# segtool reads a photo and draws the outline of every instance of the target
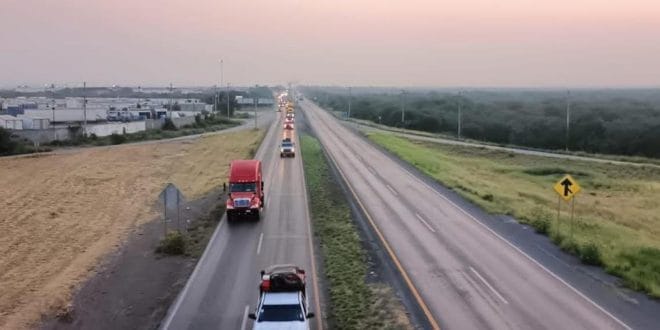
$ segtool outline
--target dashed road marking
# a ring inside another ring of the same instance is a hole
[[[476,275],[479,280],[487,286],[490,290],[492,292],[505,304],[509,304],[507,300],[484,279],[474,268],[470,266],[470,270]]]
[[[261,250],[263,239],[264,236],[263,231],[260,235],[257,248],[257,255],[259,255]]]
[[[417,213],[415,213],[415,215],[418,219],[419,220],[432,232],[434,233],[436,232],[434,228],[420,215]]]
[[[396,196],[398,196],[398,193],[388,184],[386,184],[386,186],[392,193],[393,194]]]

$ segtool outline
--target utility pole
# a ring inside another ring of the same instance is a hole
[[[401,121],[404,125],[405,123],[405,96],[406,92],[407,91],[403,90],[401,92],[401,110],[402,114]]]
[[[569,147],[570,127],[570,91],[571,90],[567,91],[566,108],[566,132],[565,151],[567,152],[569,151]]]
[[[172,83],[171,82],[169,88],[170,90],[169,110],[169,117],[172,118],[173,105],[172,102],[173,92]]]
[[[84,121],[83,132],[83,136],[87,137],[87,121],[86,106],[87,102],[86,97],[86,82],[83,82],[83,113]]]
[[[216,107],[216,111],[219,111],[219,107],[220,93],[224,82],[223,80],[224,78],[223,59],[220,59],[220,84],[218,90],[217,97],[218,103]]]
[[[347,116],[349,120],[351,116],[351,108],[352,94],[352,90],[350,86],[348,88],[349,95],[348,102],[348,114]]]
[[[458,97],[458,103],[457,101],[458,107],[458,111],[457,130],[457,135],[458,139],[461,139],[462,111],[461,105],[462,101],[461,97],[462,92],[460,91],[459,90]]]
[[[230,116],[230,96],[229,87],[229,83],[227,83],[226,89],[227,107],[227,117],[229,120]]]

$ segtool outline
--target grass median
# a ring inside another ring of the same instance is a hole
[[[357,228],[353,222],[350,208],[342,190],[331,173],[329,166],[318,140],[308,135],[301,135],[301,141],[303,160],[313,222],[314,234],[320,243],[325,275],[328,281],[329,293],[329,320],[331,328],[346,329],[390,329],[409,328],[408,321],[401,307],[394,297],[390,288],[382,284],[367,282],[366,252],[363,247]]]
[[[660,207],[657,202],[660,198],[660,168],[626,166],[516,154],[476,147],[446,145],[429,142],[415,141],[390,134],[373,132],[366,134],[370,139],[474,203],[491,213],[512,215],[523,222],[532,225],[538,233],[546,234],[564,250],[577,256],[586,264],[601,265],[610,273],[620,276],[628,287],[645,292],[654,297],[660,297]],[[568,215],[568,205],[562,201],[563,216],[557,222],[556,213],[558,199],[551,186],[566,173],[572,174],[582,187],[582,192],[577,196],[573,232],[571,236]]]

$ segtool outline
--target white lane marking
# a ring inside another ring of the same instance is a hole
[[[175,315],[179,309],[191,286],[191,284],[194,280],[199,272],[199,270],[205,262],[209,255],[208,251],[215,241],[220,230],[222,226],[226,221],[226,216],[223,216],[220,222],[206,246],[201,258],[197,263],[184,288],[178,296],[175,304],[171,311],[167,316],[162,329],[169,329]]]
[[[551,276],[567,287],[579,296],[591,304],[596,308],[626,329],[633,330],[628,325],[610,313],[598,304],[585,295],[546,267],[509,241],[487,226],[473,216],[448,198],[436,190],[424,181],[420,179],[407,169],[399,165],[399,167],[409,174],[413,179],[421,183],[429,189],[475,222],[515,250],[522,254],[526,258],[546,272]]]
[[[535,264],[551,276],[567,287],[572,291],[620,325],[625,329],[632,330],[632,328],[599,305],[580,291],[574,287],[519,248],[470,214],[447,197],[443,195],[424,181],[419,178],[406,168],[396,163],[396,165],[411,176],[415,180],[421,183],[461,212],[502,241],[521,254],[533,263]]]
[[[417,213],[415,213],[415,215],[430,231],[434,233],[436,232],[432,227],[422,216]]]
[[[317,326],[317,330],[323,330],[323,323],[321,313],[320,297],[317,278],[317,271],[315,261],[314,245],[312,241],[313,234],[311,220],[312,219],[309,207],[308,193],[307,188],[303,162],[301,157],[297,157],[298,159],[299,165],[302,170],[303,174],[301,177],[304,192],[303,197],[304,201],[304,205],[307,221],[306,220],[308,234],[307,236],[308,246],[310,253],[310,259],[312,270],[312,278],[314,302],[314,309],[316,312]],[[296,135],[296,140],[299,146],[300,144],[300,140]]]
[[[370,166],[367,165],[367,169],[373,174],[376,175],[376,173],[374,169]]]
[[[240,330],[245,330],[246,328],[249,311],[249,305],[246,305],[244,311],[243,317]]]
[[[392,193],[393,194],[396,196],[398,196],[398,193],[388,184],[386,184],[386,186]]]
[[[487,286],[504,304],[509,304],[507,300],[496,290],[472,267],[470,265],[470,270],[477,276],[479,280]]]
[[[260,235],[257,248],[257,255],[259,255],[261,250],[263,239],[264,236],[263,231]]]
[[[197,263],[192,273],[188,279],[184,288],[178,295],[175,303],[169,311],[161,329],[169,329],[176,313],[177,313],[184,299],[188,294],[191,284],[198,275],[200,269],[208,257],[208,251],[216,240],[221,228],[226,221],[226,217],[224,214],[218,226],[217,226],[202,255],[200,259]],[[265,151],[266,145],[268,140],[271,139],[274,131],[273,129],[276,125],[278,121],[274,120],[266,133],[266,134],[256,153],[256,159],[263,159],[263,154]]]

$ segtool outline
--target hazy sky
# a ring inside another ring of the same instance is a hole
[[[179,85],[212,85],[220,81],[220,58],[224,59],[225,82],[240,84],[299,82],[308,84],[438,86],[619,86],[660,85],[660,0],[246,0],[0,0],[0,85],[47,83],[73,83],[85,80],[95,84],[163,85],[171,81]]]

